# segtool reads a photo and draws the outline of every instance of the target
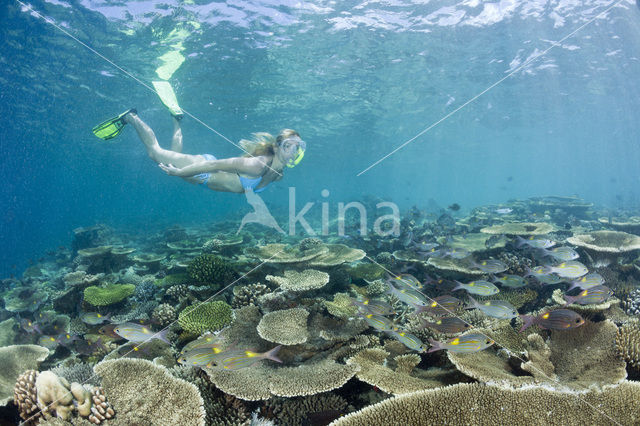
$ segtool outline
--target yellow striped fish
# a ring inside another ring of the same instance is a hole
[[[556,266],[553,266],[548,269],[552,272],[563,278],[577,278],[582,276],[588,273],[588,270],[585,265],[577,261],[567,261],[569,262],[564,262]]]
[[[258,353],[247,350],[240,350],[224,351],[216,356],[215,363],[218,366],[228,370],[236,370],[248,367],[263,359],[268,359],[276,362],[283,363],[276,355],[282,346],[281,344],[268,351],[263,353]]]
[[[426,352],[428,353],[446,349],[455,353],[469,353],[481,351],[494,344],[494,341],[483,334],[479,333],[471,333],[469,334],[456,337],[445,342],[441,342],[430,339],[429,342],[432,347]]]

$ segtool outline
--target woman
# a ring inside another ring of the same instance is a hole
[[[295,130],[285,129],[275,138],[267,133],[257,133],[252,140],[240,140],[240,146],[248,153],[244,156],[225,159],[217,159],[212,154],[192,155],[182,153],[182,135],[179,117],[173,116],[174,127],[171,150],[161,148],[152,129],[139,118],[135,109],[131,109],[113,119],[94,128],[94,133],[103,139],[109,139],[116,136],[127,123],[133,126],[147,149],[148,155],[169,175],[181,177],[192,183],[204,185],[212,190],[229,192],[242,193],[249,189],[256,193],[262,191],[274,181],[280,180],[285,166],[293,167],[299,163],[304,155],[306,144]],[[105,123],[112,127],[107,128],[112,132],[106,135],[99,132],[107,129]]]

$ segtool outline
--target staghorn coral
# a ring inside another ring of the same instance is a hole
[[[11,345],[13,346],[0,347],[0,382],[0,407],[5,405],[13,398],[15,381],[24,371],[38,368],[39,364],[49,355],[49,350],[44,347],[36,345]]]
[[[363,350],[347,360],[347,364],[358,366],[359,370],[355,376],[360,380],[374,386],[387,393],[399,395],[420,390],[444,386],[447,381],[446,376],[452,373],[440,369],[420,370],[414,368],[420,361],[420,357],[415,354],[397,356],[394,361],[397,366],[395,370],[391,369],[386,363],[389,352],[381,348],[372,348]]]
[[[640,384],[632,382],[624,382],[618,386],[606,389],[602,392],[590,392],[585,394],[563,393],[542,388],[534,388],[513,390],[480,384],[458,384],[440,389],[424,390],[391,398],[353,413],[347,415],[333,422],[330,426],[364,426],[389,424],[389,418],[396,425],[426,426],[436,424],[485,425],[511,424],[516,425],[562,425],[613,424],[612,418],[617,424],[636,424],[640,415],[640,406],[636,403],[640,397]]]
[[[339,364],[327,359],[319,362],[312,362],[296,367],[287,367],[273,368],[262,363],[256,364],[250,367],[237,370],[209,369],[205,370],[212,382],[224,392],[244,400],[253,401],[269,399],[272,395],[288,397],[311,395],[336,389],[344,385],[357,372],[357,366]]]
[[[550,224],[542,222],[530,223],[532,222],[512,222],[486,227],[481,229],[480,232],[490,234],[499,234],[523,236],[538,235],[545,235],[555,230],[554,226]]]
[[[207,331],[216,331],[220,330],[233,321],[233,311],[230,305],[223,301],[213,301],[211,302],[197,303],[188,307],[181,311],[178,317],[178,324],[185,330],[197,334],[201,334]]]
[[[217,287],[221,287],[230,283],[234,280],[236,273],[228,262],[218,256],[210,254],[204,254],[193,259],[189,264],[187,271],[188,275],[195,281],[202,284],[214,285]]]
[[[616,348],[619,355],[627,364],[629,366],[636,370],[640,370],[640,325],[638,320],[632,320],[618,328],[615,339]]]
[[[617,384],[626,378],[624,363],[617,355],[613,342],[618,328],[610,320],[595,323],[587,321],[583,326],[569,330],[556,331],[552,329],[548,342],[543,346],[538,338],[527,338],[517,333],[507,325],[496,330],[486,329],[478,329],[473,331],[483,333],[495,340],[497,346],[503,346],[501,350],[489,349],[475,353],[458,354],[448,351],[447,356],[459,371],[482,382],[513,388],[536,383],[543,383],[549,387],[561,390],[572,390],[599,389],[608,385]],[[537,370],[533,377],[522,375],[517,369]],[[526,367],[520,365],[521,361],[518,357],[525,361]]]
[[[300,292],[318,289],[324,287],[329,281],[329,274],[324,272],[311,269],[307,269],[301,272],[290,270],[284,271],[284,277],[267,275],[265,279],[278,285],[283,291]]]
[[[232,308],[238,308],[250,305],[256,305],[258,297],[262,295],[267,294],[273,291],[263,284],[258,283],[256,284],[251,284],[244,286],[237,286],[233,287],[233,295]]]
[[[167,369],[145,360],[127,358],[99,362],[94,368],[95,372],[102,377],[102,383],[105,394],[117,413],[118,423],[123,425],[154,424],[160,424],[188,426],[205,426],[205,412],[203,406],[203,401],[196,387],[190,383],[172,376]]]
[[[257,331],[260,337],[268,341],[285,345],[292,345],[305,343],[309,336],[307,328],[307,321],[309,314],[307,310],[300,308],[289,309],[271,312],[264,315],[257,326]]]
[[[133,294],[135,290],[135,285],[131,284],[108,284],[103,287],[91,286],[84,289],[84,301],[95,306],[106,306],[120,302]]]
[[[161,327],[164,327],[172,323],[177,318],[177,314],[176,310],[173,306],[166,303],[164,303],[157,306],[153,311],[151,317],[152,321],[157,324]]]

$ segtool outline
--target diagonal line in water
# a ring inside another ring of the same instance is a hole
[[[53,26],[66,35],[83,46],[96,55],[147,89],[155,94],[157,93],[153,88],[123,68],[88,45],[80,40],[63,28],[56,24],[53,20],[42,15],[31,6],[24,3],[20,0],[15,0],[24,7],[25,11],[29,11]],[[257,158],[259,162],[270,169],[278,175],[282,177],[282,174],[274,169],[269,165],[265,163],[259,158],[254,156],[239,145],[235,143],[225,136],[186,110],[182,108],[181,109],[184,113],[206,128],[211,131],[253,158]]]
[[[470,326],[471,329],[478,328],[464,320],[447,308],[439,304],[433,299],[409,283],[407,283],[413,290],[419,293],[431,301],[437,304],[451,315],[457,318]],[[615,424],[619,426],[623,425],[607,414],[599,409],[588,401],[583,398],[577,393],[575,393],[576,398],[590,407],[595,411],[610,420]],[[515,357],[523,363],[527,362],[515,353],[517,352],[512,351],[506,346],[494,339],[494,341],[497,345],[507,350],[511,356]],[[544,372],[531,363],[531,367],[540,373],[545,377],[559,385],[562,385],[558,379],[550,377]],[[365,255],[366,258],[383,269],[393,277],[398,276],[385,267],[370,257]],[[589,391],[589,388],[582,387],[586,390]]]
[[[531,63],[568,39],[606,13],[624,0],[616,0],[600,13],[558,41],[552,43],[552,45],[540,53],[530,58],[510,72],[504,77],[500,79],[453,110],[394,149],[358,173],[357,176],[360,176],[379,164],[427,132],[452,116],[462,109],[482,96]]]

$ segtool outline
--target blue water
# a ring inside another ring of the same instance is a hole
[[[288,206],[288,187],[295,186],[298,206],[314,199],[336,204],[356,200],[369,193],[404,207],[425,206],[430,198],[444,206],[457,201],[465,210],[483,204],[542,195],[576,195],[614,210],[632,211],[640,206],[638,167],[640,158],[638,112],[640,105],[640,11],[634,1],[620,1],[605,14],[595,19],[612,1],[571,2],[389,1],[354,2],[232,1],[226,2],[49,0],[28,2],[49,23],[15,0],[6,0],[0,8],[0,117],[1,167],[0,277],[21,273],[28,262],[61,245],[69,245],[73,228],[103,223],[122,229],[153,231],[169,224],[211,223],[248,208],[244,196],[204,190],[163,174],[148,157],[134,131],[128,128],[114,142],[101,142],[90,133],[94,124],[134,106],[156,132],[162,146],[169,147],[171,120],[154,93],[143,86],[155,79],[160,56],[173,48],[166,38],[175,28],[187,31],[182,40],[184,63],[170,78],[183,108],[234,142],[259,130],[274,133],[285,127],[297,129],[309,145],[304,161],[262,195],[269,205]],[[240,154],[238,149],[188,116],[182,121],[186,153],[211,153],[221,158]],[[434,127],[364,173],[358,174],[435,123]],[[136,81],[78,42],[85,43],[141,81]],[[517,67],[576,32],[521,69]],[[80,40],[73,40],[49,22],[54,23]],[[329,197],[321,198],[322,189],[330,190]]]

